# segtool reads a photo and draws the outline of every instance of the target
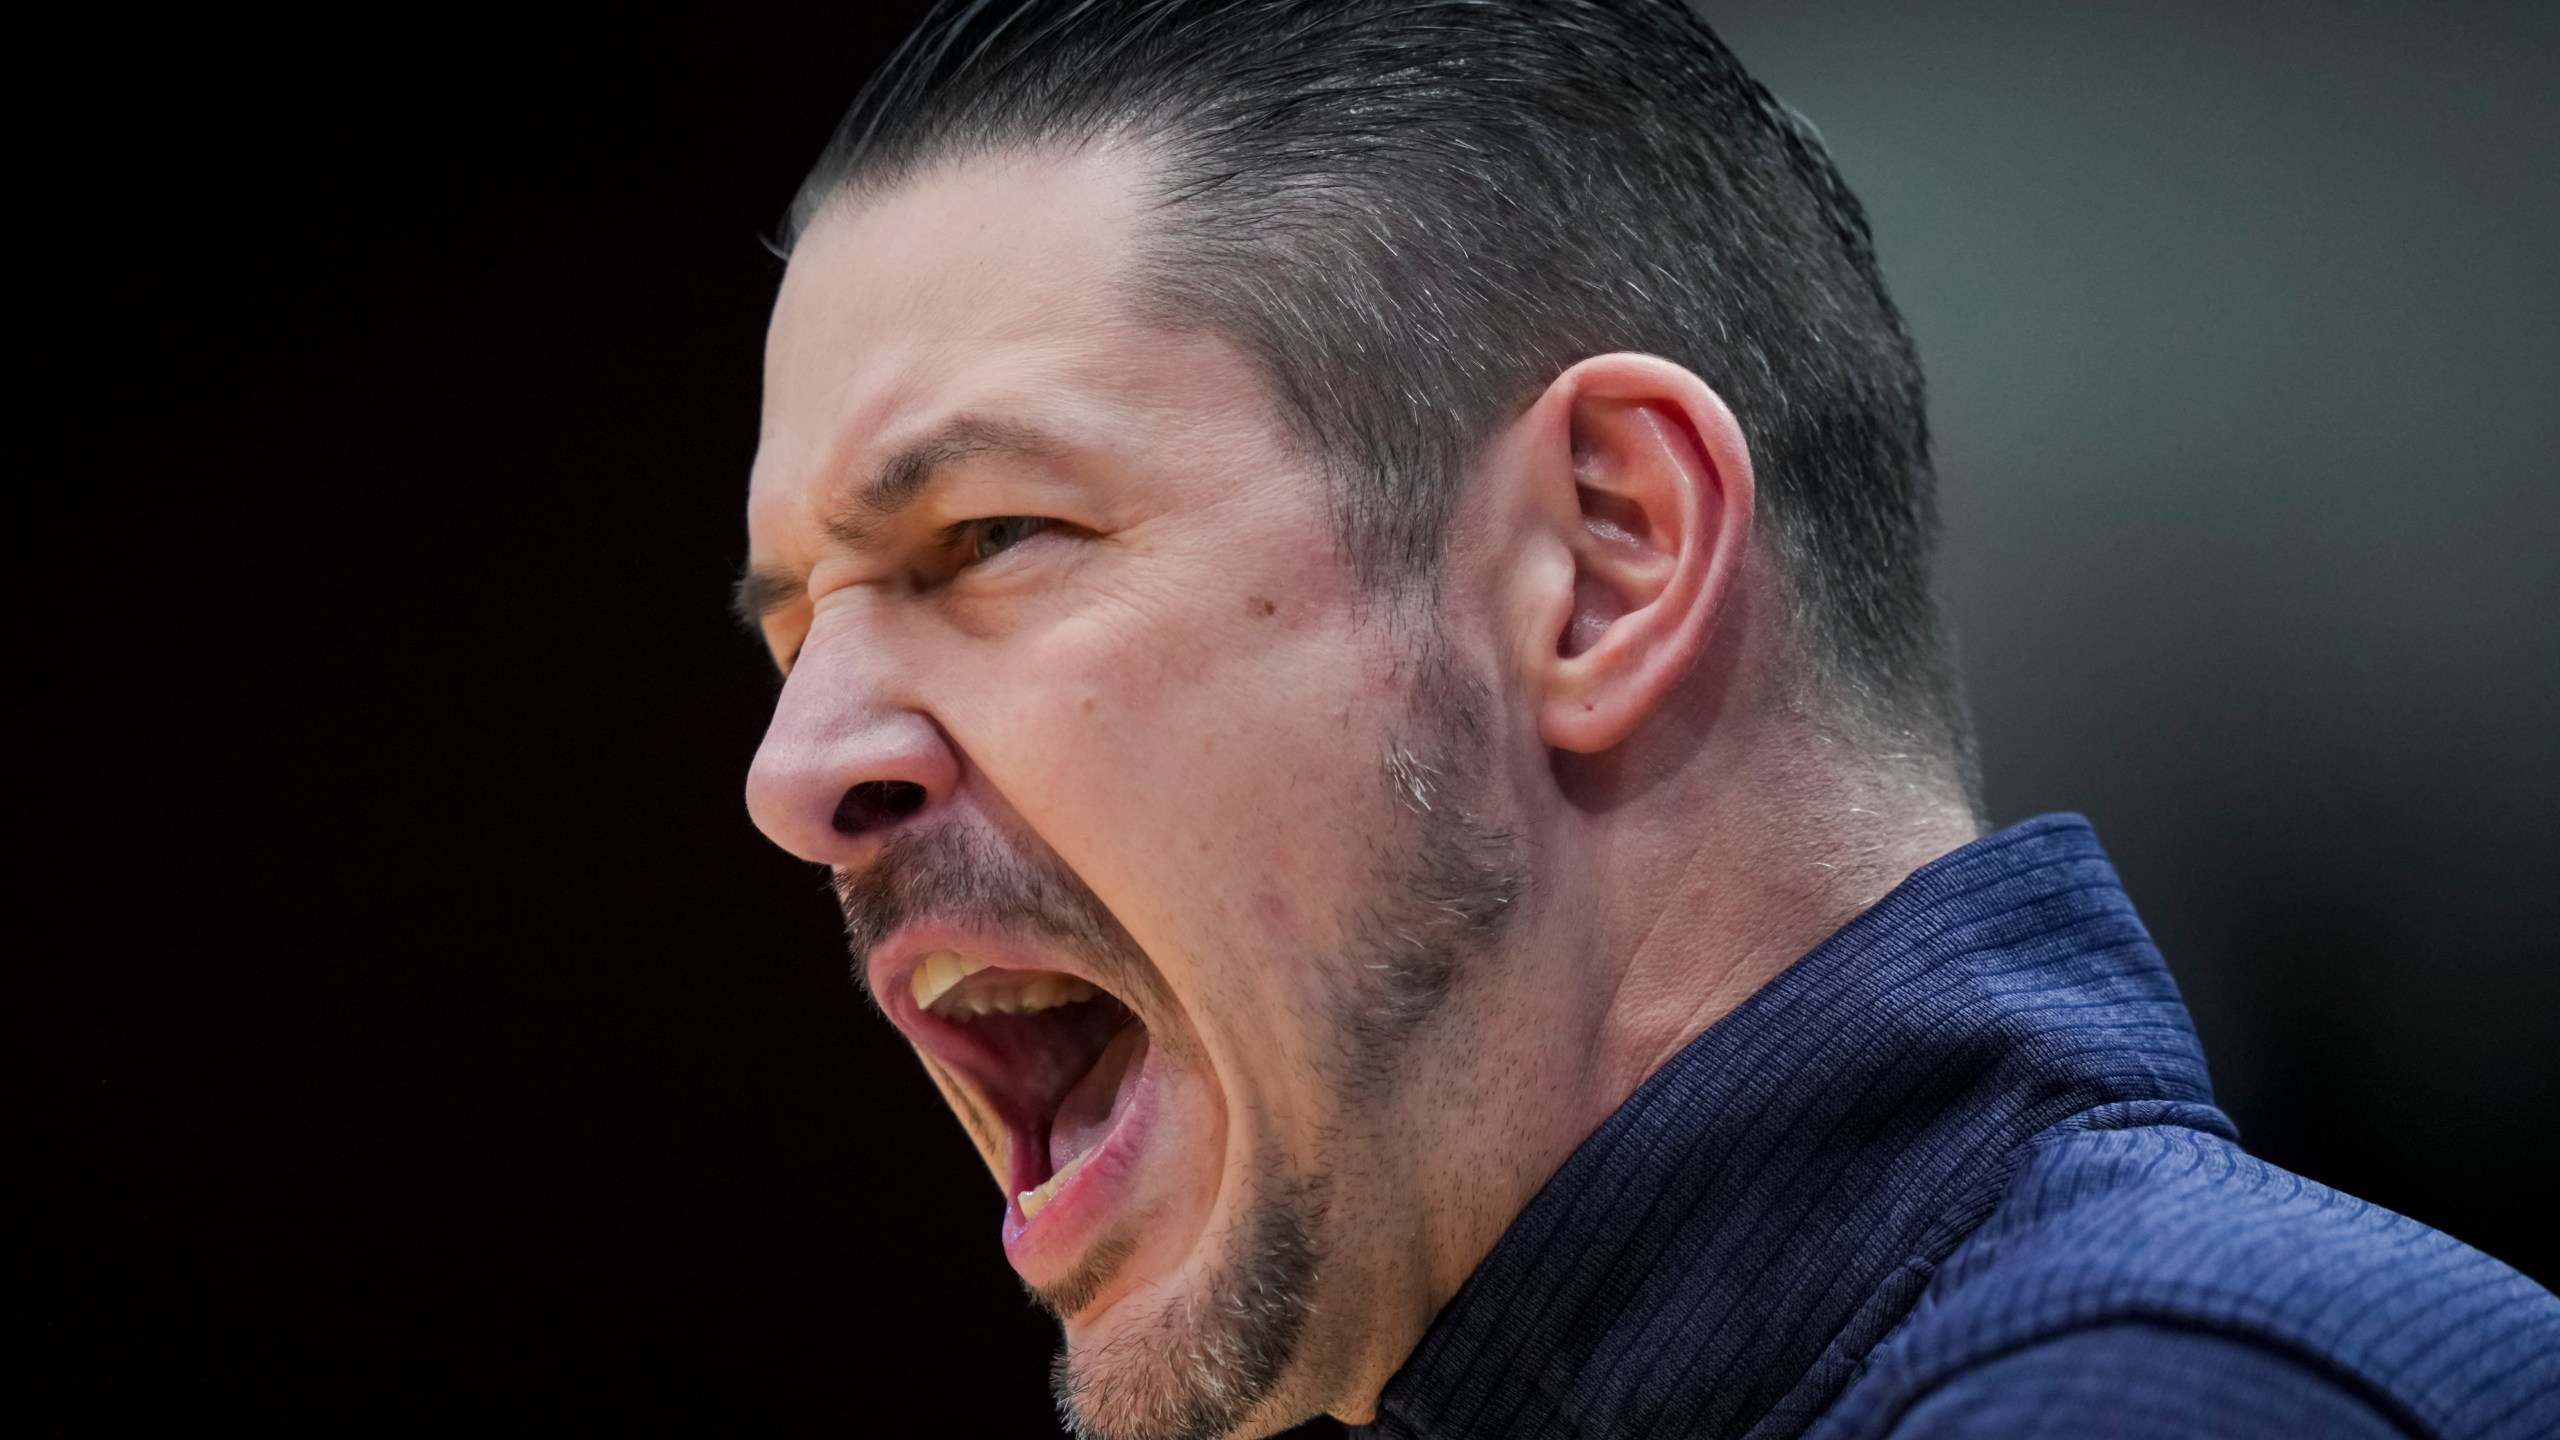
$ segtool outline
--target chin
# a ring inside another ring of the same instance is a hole
[[[1087,1440],[1196,1440],[1267,1433],[1299,1417],[1278,1414],[1313,1316],[1319,1257],[1314,1234],[1323,1209],[1322,1188],[1265,1171],[1242,1222],[1230,1225],[1213,1258],[1188,1264],[1164,1282],[1120,1282],[1120,1296],[1065,1319],[1066,1345],[1052,1368],[1053,1391],[1068,1431]]]

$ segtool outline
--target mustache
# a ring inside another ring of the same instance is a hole
[[[1100,972],[1095,978],[1125,1002],[1134,999],[1151,971],[1142,950],[1090,888],[1052,854],[1031,855],[964,821],[891,837],[874,862],[859,872],[836,871],[831,883],[843,915],[854,975],[876,1007],[867,960],[872,950],[903,924],[929,919],[1037,937],[1072,950]]]

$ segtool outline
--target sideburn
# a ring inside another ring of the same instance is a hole
[[[1388,1084],[1405,1041],[1440,1009],[1470,959],[1498,945],[1529,885],[1518,836],[1487,817],[1493,784],[1491,697],[1487,688],[1457,667],[1434,627],[1415,646],[1405,722],[1381,758],[1381,778],[1404,823],[1371,843],[1375,889],[1349,918],[1347,954],[1353,979],[1334,1006],[1348,1091],[1372,1093]]]

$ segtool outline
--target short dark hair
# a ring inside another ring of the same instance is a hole
[[[1483,443],[1574,361],[1613,350],[1652,352],[1691,368],[1725,397],[1753,446],[1762,530],[1776,541],[1799,635],[1841,709],[1881,742],[1970,770],[1969,737],[1928,582],[1936,512],[1917,355],[1882,281],[1864,214],[1809,125],[1777,101],[1679,0],[944,0],[867,85],[793,203],[792,239],[845,190],[891,184],[933,163],[1001,149],[1131,139],[1161,163],[1141,287],[1160,319],[1227,332],[1261,363],[1292,423],[1330,465],[1338,536],[1365,582],[1387,584],[1435,575],[1459,479]]]

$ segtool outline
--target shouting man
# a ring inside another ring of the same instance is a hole
[[[1055,1386],[1072,1429],[1128,1440],[1267,1434],[1324,1411],[1394,1436],[2549,1435],[2560,1427],[2560,1302],[2500,1264],[2416,1224],[2252,1160],[2216,1108],[2179,996],[2084,823],[2053,816],[1984,836],[1972,800],[1970,736],[1929,591],[1932,491],[1921,378],[1854,201],[1815,137],[1672,0],[980,0],[946,5],[886,64],[802,189],[773,325],[742,602],[788,677],[748,788],[762,830],[835,876],[861,982],[918,1053],[1003,1189],[1002,1245],[1065,1332]]]

